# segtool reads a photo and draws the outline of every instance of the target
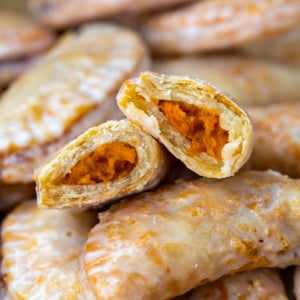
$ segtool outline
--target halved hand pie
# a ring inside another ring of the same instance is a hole
[[[120,90],[117,97],[119,106],[128,119],[137,124],[160,141],[172,154],[183,162],[188,168],[202,176],[220,178],[230,176],[237,172],[246,161],[251,150],[253,133],[250,120],[245,112],[228,96],[213,86],[203,81],[183,76],[174,76],[162,75],[150,72],[144,72],[137,78],[126,81]]]
[[[151,136],[143,131],[137,126],[125,120],[109,121],[98,126],[91,128],[56,153],[54,157],[36,170],[35,177],[37,184],[38,202],[40,206],[49,207],[75,207],[102,206],[112,200],[149,189],[157,185],[165,175],[168,169],[169,161],[167,153],[163,146]]]
[[[33,170],[63,145],[92,126],[111,119],[119,119],[122,115],[116,104],[115,95],[123,81],[146,67],[148,60],[147,49],[138,35],[132,31],[118,26],[106,24],[90,24],[81,28],[76,32],[66,33],[59,41],[56,47],[36,65],[12,84],[2,97],[0,103],[0,182],[28,182],[32,181]]]

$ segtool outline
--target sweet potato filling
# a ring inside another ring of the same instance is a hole
[[[191,145],[188,151],[188,156],[193,156],[203,152],[217,159],[221,159],[222,154],[221,153],[224,146],[228,141],[228,132],[220,127],[218,113],[212,109],[200,108],[192,104],[188,104],[176,101],[159,100],[158,105],[160,110],[168,120],[173,128],[183,136],[191,141]]]
[[[110,143],[106,143],[98,147],[94,151],[83,156],[71,170],[71,173],[66,176],[62,179],[62,183],[65,184],[91,185],[103,182],[106,183],[113,180],[122,178],[123,177],[130,173],[137,163],[137,154],[135,148],[126,143],[120,142],[112,142]]]

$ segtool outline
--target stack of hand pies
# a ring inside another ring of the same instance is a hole
[[[158,1],[102,0],[28,0],[26,13],[22,15],[3,3],[0,8],[0,210],[2,215],[1,240],[0,300],[74,299],[83,300],[225,300],[277,300],[300,299],[300,233],[300,0],[162,0]]]

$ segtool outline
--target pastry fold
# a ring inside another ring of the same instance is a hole
[[[102,206],[112,200],[149,189],[157,185],[163,178],[168,170],[169,160],[168,154],[162,145],[151,136],[127,120],[109,121],[98,126],[91,128],[57,152],[54,157],[37,169],[34,176],[37,184],[38,205],[45,207],[77,207]]]
[[[88,299],[168,299],[181,295],[198,286],[215,280],[223,276],[262,267],[277,267],[282,268],[300,262],[300,222],[299,218],[300,200],[299,180],[294,180],[273,171],[264,172],[249,171],[240,173],[233,177],[220,180],[206,179],[198,179],[160,188],[131,198],[113,206],[109,210],[99,214],[100,221],[90,232],[81,257],[81,284],[86,294],[90,291]]]
[[[117,96],[118,105],[128,119],[137,124],[160,141],[173,155],[179,159],[190,169],[200,175],[207,177],[221,178],[230,176],[237,172],[247,160],[251,150],[253,133],[251,123],[246,113],[229,97],[215,87],[203,81],[183,76],[162,75],[151,72],[144,72],[137,78],[130,79],[123,84]]]
[[[274,269],[261,268],[254,270],[223,277],[218,280],[195,289],[182,296],[175,298],[174,300],[227,300],[251,300],[258,299],[279,300],[289,300],[286,294],[284,285],[280,277],[278,270]]]
[[[95,223],[96,217],[93,212],[77,212],[69,210],[41,210],[37,207],[35,201],[23,203],[11,212],[9,214],[4,221],[2,228],[2,252],[3,257],[2,268],[6,288],[10,299],[21,299],[25,300],[34,299],[82,299],[80,289],[78,274],[78,259],[80,250],[87,237],[88,232]]]
[[[32,176],[33,170],[57,150],[71,140],[92,126],[97,125],[111,119],[119,119],[123,116],[115,101],[115,95],[123,81],[146,67],[148,60],[147,50],[145,45],[137,34],[128,29],[108,24],[90,24],[81,28],[76,32],[67,33],[59,40],[57,45],[36,65],[18,79],[3,95],[0,102],[0,182],[16,183],[33,181]]]
[[[300,123],[300,102],[296,103],[281,103],[271,105],[264,107],[257,107],[249,108],[248,111],[253,121],[253,125],[255,133],[255,140],[252,152],[249,161],[250,168],[257,170],[262,170],[271,169],[276,170],[295,178],[300,178],[300,163],[299,159],[300,147],[299,133]]]
[[[236,55],[220,55],[186,56],[177,58],[161,59],[156,59],[153,64],[152,70],[159,73],[163,73],[173,75],[185,75],[202,79],[215,85],[233,97],[240,106],[247,107],[257,105],[265,105],[277,102],[298,101],[299,97],[299,93],[298,86],[300,86],[300,71],[292,66],[287,65],[272,61],[267,61],[266,59],[249,57],[235,54]]]

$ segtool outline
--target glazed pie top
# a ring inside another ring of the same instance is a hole
[[[61,138],[85,116],[92,112],[97,108],[101,107],[101,111],[88,118],[77,131],[77,135],[92,125],[105,119],[103,115],[107,114],[109,110],[114,110],[115,114],[120,114],[113,97],[121,84],[126,78],[143,68],[148,60],[147,51],[139,36],[129,30],[112,25],[104,24],[95,24],[82,27],[78,33],[68,33],[59,41],[57,46],[37,65],[17,80],[2,97],[0,104],[0,152],[4,158],[19,150],[26,150],[36,146],[46,145]],[[20,158],[15,158],[11,161],[3,163],[7,166],[20,163]],[[6,176],[2,167],[2,177],[0,171],[0,179]],[[42,156],[46,154],[40,153],[35,156]],[[94,123],[89,119],[93,118]]]

